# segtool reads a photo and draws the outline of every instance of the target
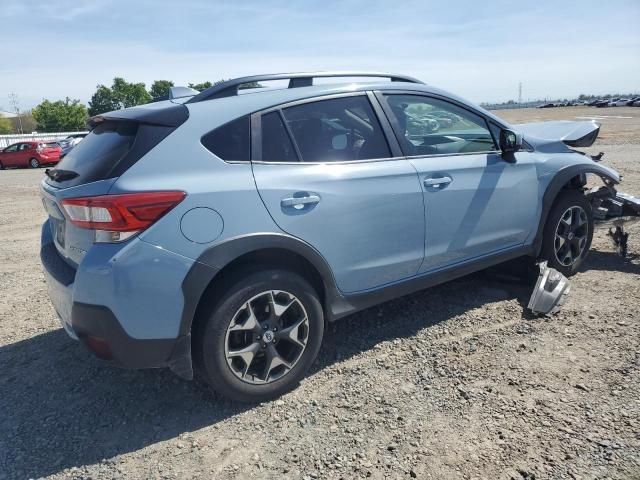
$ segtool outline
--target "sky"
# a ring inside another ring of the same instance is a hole
[[[9,93],[17,94],[22,109],[31,108],[44,99],[55,100],[67,97],[87,102],[98,84],[110,85],[114,76],[149,85],[155,79],[169,79],[179,85],[263,73],[326,70],[371,70],[405,73],[478,103],[504,101],[518,98],[518,84],[522,82],[522,99],[570,98],[582,93],[640,92],[640,0],[539,0],[533,1],[421,0],[386,1],[370,0],[278,1],[262,0],[96,0],[0,0],[0,31],[3,39],[0,58],[0,111],[10,108]]]

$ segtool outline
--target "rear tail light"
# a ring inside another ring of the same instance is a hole
[[[146,229],[177,205],[185,198],[185,193],[178,191],[162,191],[160,192],[147,192],[66,199],[61,202],[71,222],[77,227],[82,228],[96,230],[96,242],[115,242],[124,240]]]

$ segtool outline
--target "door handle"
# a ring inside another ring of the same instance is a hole
[[[306,195],[308,196],[296,197],[289,197],[281,199],[281,207],[291,207],[299,209],[303,208],[306,205],[310,205],[319,203],[320,199],[319,195]]]
[[[429,178],[425,178],[423,184],[424,182],[425,187],[438,187],[447,185],[451,183],[452,182],[452,178],[448,176],[443,176],[445,177]]]

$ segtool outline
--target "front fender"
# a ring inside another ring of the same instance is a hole
[[[569,183],[572,179],[584,177],[588,174],[598,175],[607,186],[613,186],[621,182],[621,177],[616,171],[608,167],[591,162],[564,166],[556,171],[548,182],[542,200],[542,204],[541,213],[536,235],[533,241],[534,251],[536,255],[540,254],[542,243],[543,230],[550,210],[559,194]]]

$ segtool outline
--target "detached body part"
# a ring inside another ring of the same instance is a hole
[[[303,377],[320,348],[326,323],[382,302],[525,255],[569,277],[580,266],[588,252],[594,228],[594,207],[600,217],[615,218],[619,174],[571,148],[593,144],[600,128],[595,122],[555,122],[515,126],[456,96],[401,75],[348,72],[257,76],[228,81],[200,93],[173,88],[167,100],[93,117],[92,130],[42,181],[41,191],[48,218],[42,229],[42,260],[51,298],[66,331],[103,359],[131,368],[168,367],[184,378],[192,378],[193,366],[213,387],[229,397],[244,401],[263,401],[293,388]],[[241,86],[285,79],[290,88],[245,90]],[[585,190],[587,174],[600,176],[605,188],[596,195]],[[336,77],[336,84],[313,85],[316,77]],[[540,283],[552,292],[555,279]],[[358,77],[355,83],[338,77]]]

